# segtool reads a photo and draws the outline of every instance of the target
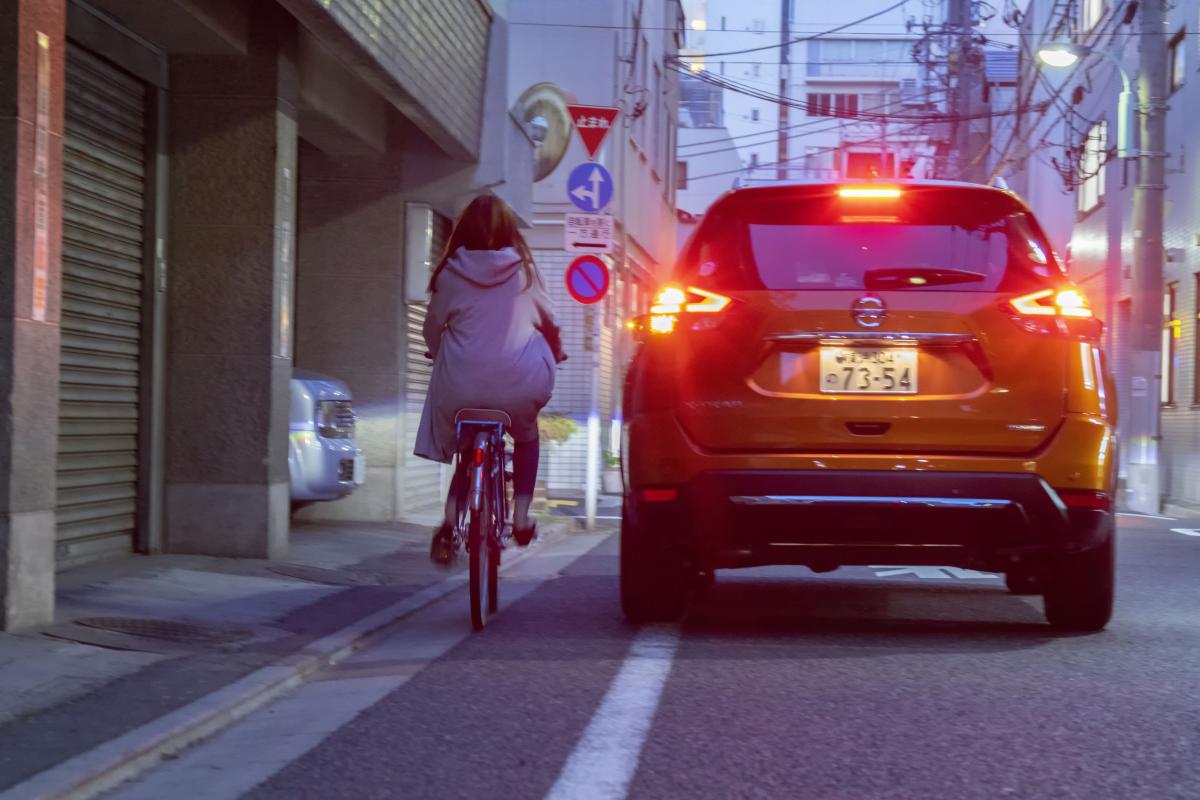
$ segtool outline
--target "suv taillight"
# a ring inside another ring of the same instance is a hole
[[[1086,297],[1077,288],[1045,289],[1009,299],[1005,304],[1019,327],[1030,333],[1057,334],[1093,341],[1099,340],[1102,324],[1094,316]]]
[[[647,317],[638,318],[631,323],[630,327],[639,335],[669,334],[674,332],[682,317],[693,315],[703,315],[696,320],[708,320],[701,327],[711,327],[716,317],[730,305],[732,299],[714,292],[694,287],[683,287],[668,285],[659,291]]]

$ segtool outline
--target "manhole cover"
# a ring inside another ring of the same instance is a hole
[[[185,643],[224,644],[236,642],[250,638],[254,633],[250,630],[239,626],[203,623],[196,623],[151,619],[114,617],[94,617],[75,620],[76,624],[139,637]]]
[[[268,567],[271,572],[284,576],[306,581],[331,585],[352,587],[361,586],[379,586],[382,582],[378,576],[362,573],[352,573],[344,571],[294,564],[285,564]]]

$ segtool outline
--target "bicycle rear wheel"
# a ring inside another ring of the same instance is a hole
[[[494,541],[490,543],[489,554],[488,584],[487,600],[489,614],[495,614],[498,608],[498,591],[499,581],[498,570],[501,558],[501,551],[495,545]]]
[[[478,509],[471,509],[468,542],[470,603],[472,627],[477,631],[484,628],[491,612],[495,610],[493,599],[495,595],[495,572],[492,562],[492,544],[490,530],[491,499],[488,491],[482,491]]]

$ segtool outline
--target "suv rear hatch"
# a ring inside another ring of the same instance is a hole
[[[677,308],[659,307],[657,313],[678,311],[679,325],[670,339],[677,416],[692,439],[710,451],[753,451],[919,453],[1023,453],[1034,451],[1051,436],[1065,414],[1069,363],[1078,331],[1064,323],[1058,292],[1073,293],[1033,217],[1013,196],[988,188],[919,185],[862,197],[844,197],[836,186],[775,188],[732,193],[713,207],[684,252],[677,275],[687,299]],[[1090,317],[1085,305],[1072,312]]]

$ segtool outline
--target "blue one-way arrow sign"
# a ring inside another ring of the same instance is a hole
[[[612,199],[614,186],[610,173],[602,166],[593,162],[586,162],[573,169],[569,176],[567,189],[570,201],[580,210],[594,213],[603,210]]]

